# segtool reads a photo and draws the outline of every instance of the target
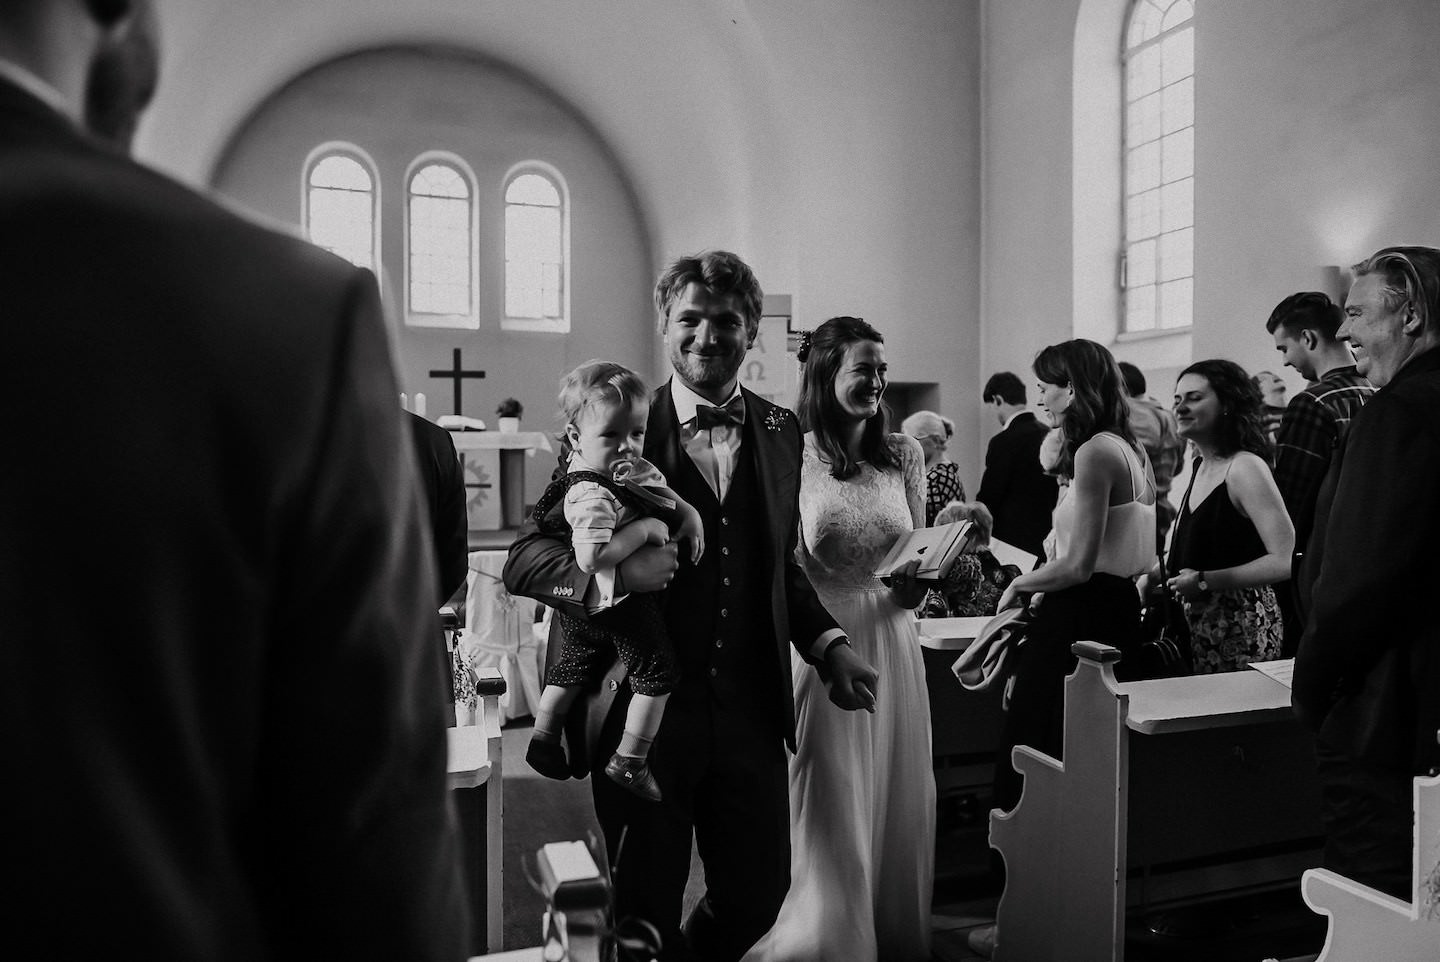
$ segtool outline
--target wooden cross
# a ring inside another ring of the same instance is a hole
[[[431,370],[428,375],[433,378],[448,379],[453,379],[454,401],[454,413],[458,415],[462,413],[462,394],[463,378],[477,378],[482,379],[486,376],[484,371],[467,371],[462,369],[461,356],[461,349],[456,347],[453,351],[453,365],[452,369]]]

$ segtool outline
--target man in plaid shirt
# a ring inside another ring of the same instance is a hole
[[[1335,338],[1343,317],[1342,309],[1321,292],[1303,292],[1290,295],[1275,307],[1265,326],[1286,364],[1311,383],[1288,403],[1276,437],[1276,461],[1274,476],[1296,531],[1295,571],[1312,529],[1317,494],[1331,461],[1333,451],[1342,443],[1352,418],[1375,391],[1368,380],[1358,373],[1347,344]],[[1303,625],[1298,620],[1290,585],[1276,585],[1284,619],[1284,655],[1293,655]]]

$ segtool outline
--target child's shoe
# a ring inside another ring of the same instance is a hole
[[[646,758],[620,755],[617,751],[606,765],[605,773],[609,778],[639,797],[654,802],[660,802],[662,798],[661,791],[650,769]]]
[[[564,750],[559,740],[544,739],[538,735],[533,735],[526,752],[526,760],[535,771],[546,777],[557,780],[567,780],[571,775],[569,763]]]

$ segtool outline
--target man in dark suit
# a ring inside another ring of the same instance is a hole
[[[457,959],[464,950],[465,911],[445,784],[445,741],[439,652],[415,641],[434,634],[434,574],[372,277],[307,244],[260,229],[139,165],[80,129],[87,73],[97,50],[143,6],[144,0],[12,0],[0,6],[0,275],[6,338],[0,370],[8,395],[0,416],[9,467],[0,479],[0,766],[8,775],[0,809],[6,870],[24,883],[5,900],[4,945],[17,957],[81,958],[108,955],[242,960],[298,955]]]
[[[830,699],[845,709],[872,708],[875,672],[852,652],[843,633],[823,608],[795,558],[802,435],[794,415],[739,387],[738,372],[758,330],[762,294],[751,270],[732,253],[713,251],[676,261],[659,277],[654,296],[674,377],[654,393],[643,453],[703,517],[706,551],[699,564],[676,567],[674,544],[641,551],[621,565],[614,579],[580,573],[567,544],[526,528],[512,548],[504,576],[509,590],[583,614],[628,591],[657,591],[673,578],[664,600],[666,624],[680,661],[681,679],[670,699],[650,757],[664,798],[657,804],[639,799],[603,775],[604,764],[617,745],[630,693],[618,660],[598,689],[572,711],[568,750],[590,769],[597,813],[612,861],[617,860],[616,917],[635,916],[657,925],[665,942],[665,959],[735,960],[771,927],[790,883],[787,746],[793,750],[795,733],[790,647],[829,676]],[[706,894],[679,932],[693,838],[705,867]]]
[[[1300,718],[1316,731],[1327,868],[1402,899],[1411,899],[1413,776],[1440,770],[1440,624],[1430,603],[1440,573],[1440,349],[1440,250],[1418,246],[1383,249],[1356,266],[1339,335],[1355,351],[1357,371],[1379,389],[1355,415],[1317,496],[1314,530],[1301,564],[1300,598],[1305,625],[1296,656],[1291,702]]]
[[[419,469],[420,485],[425,497],[437,566],[437,605],[444,605],[464,583],[468,572],[468,524],[463,470],[450,433],[422,416],[407,411],[406,416]]]
[[[1056,480],[1044,473],[1039,459],[1040,446],[1048,430],[1027,407],[1025,387],[1018,377],[1010,372],[1000,372],[989,377],[983,392],[985,404],[993,408],[1003,429],[990,440],[977,500],[988,507],[994,518],[993,537],[1043,558],[1043,543],[1051,527],[1051,516],[1057,499],[1058,487]]]

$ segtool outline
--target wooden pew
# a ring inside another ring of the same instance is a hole
[[[1025,745],[1014,749],[1014,763],[1025,779],[1021,800],[1011,813],[992,811],[990,839],[1007,863],[1007,885],[998,907],[996,959],[1005,962],[1041,962],[1077,959],[1117,962],[1123,958],[1126,912],[1288,885],[1320,860],[1321,835],[1311,739],[1291,714],[1288,687],[1256,671],[1118,684],[1113,672],[1120,653],[1104,645],[1081,641],[1072,648],[1081,661],[1066,683],[1064,764]]]
[[[968,692],[961,687],[952,670],[953,664],[989,618],[922,618],[918,621],[930,704],[932,728],[932,749],[938,793],[942,798],[948,794],[988,792],[992,786],[995,755],[998,750],[1003,719],[1000,686],[984,692]]]
[[[462,833],[467,884],[473,901],[471,954],[501,950],[503,878],[503,763],[499,699],[506,687],[496,667],[481,671],[477,680],[478,708],[475,724],[448,729],[447,784],[454,793]]]
[[[1325,946],[1316,962],[1364,962],[1381,959],[1391,962],[1434,962],[1440,958],[1440,777],[1417,777],[1414,781],[1414,857],[1411,896],[1409,903],[1366,887],[1328,870],[1313,869],[1304,873],[1301,892],[1311,909],[1330,918]]]

